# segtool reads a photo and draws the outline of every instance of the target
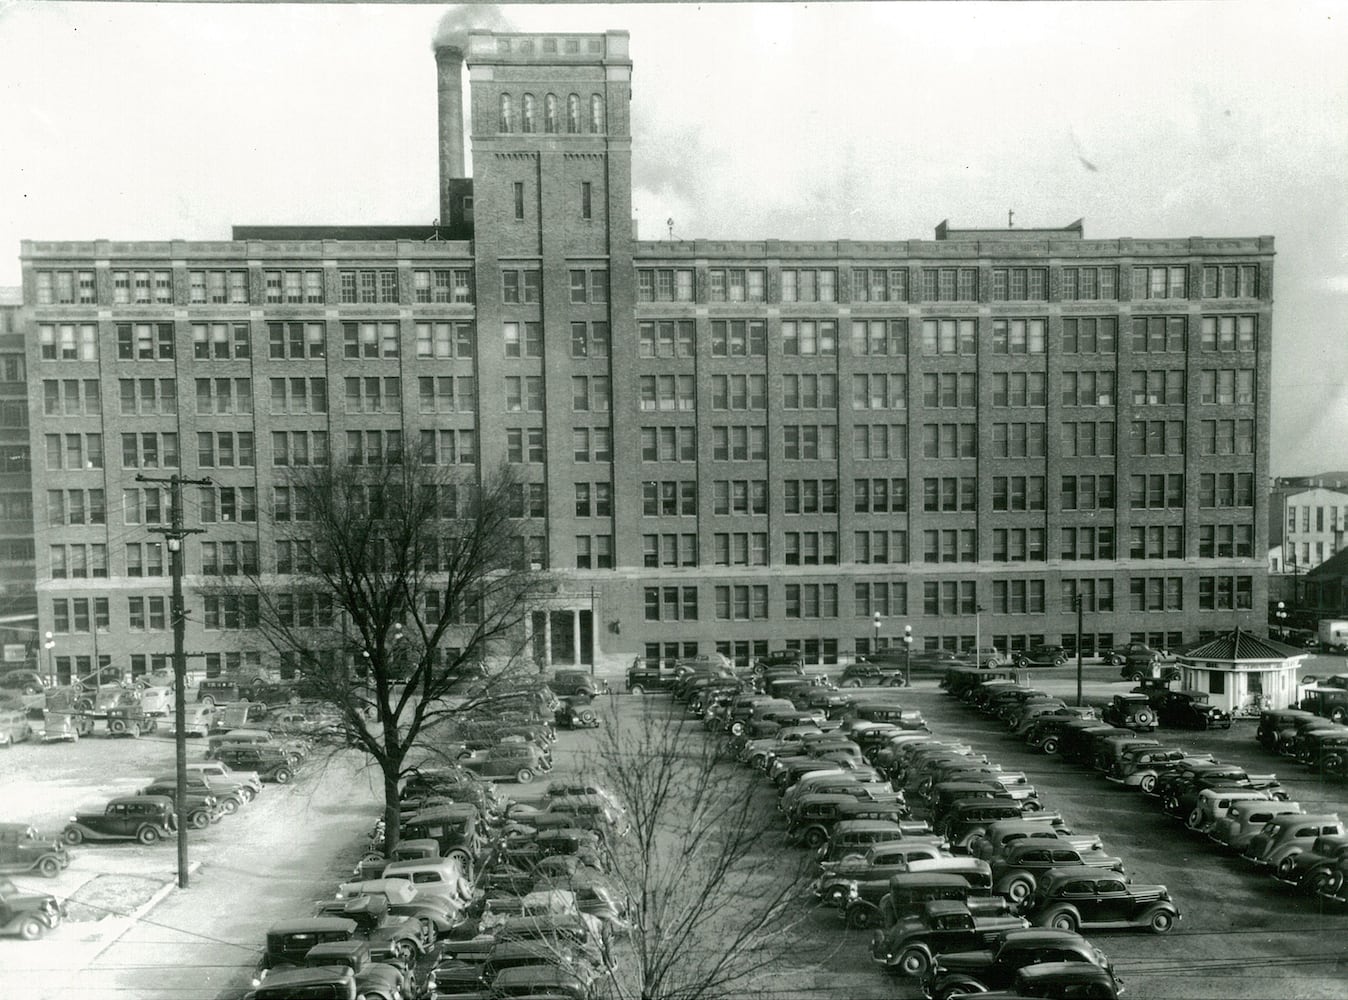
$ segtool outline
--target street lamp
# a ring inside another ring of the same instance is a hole
[[[1284,601],[1278,601],[1275,614],[1278,621],[1280,638],[1286,641],[1286,620],[1288,615]]]
[[[1077,706],[1083,705],[1083,666],[1082,643],[1082,620],[1084,605],[1082,594],[1078,593],[1073,598],[1073,608],[1076,613],[1077,621],[1076,626],[1077,682],[1077,697],[1076,702]]]
[[[54,639],[53,632],[46,630],[44,638],[44,648],[47,652],[48,666],[49,675],[53,683],[55,683],[54,658],[53,650],[56,644]]]
[[[975,664],[976,667],[982,667],[981,628],[981,615],[986,609],[980,605],[976,605],[975,609],[976,629],[974,654]]]
[[[874,636],[874,640],[872,646],[872,652],[876,654],[879,650],[879,641],[882,617],[880,612],[876,611],[873,618]]]
[[[904,659],[905,687],[911,687],[910,660],[912,641],[913,643],[912,629],[910,625],[905,625],[903,639],[905,656]]]

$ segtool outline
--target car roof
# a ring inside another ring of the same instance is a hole
[[[967,904],[956,900],[930,900],[923,904],[924,911],[931,917],[955,914],[965,914],[969,912]]]
[[[1027,984],[1050,979],[1074,979],[1086,981],[1101,981],[1112,982],[1112,973],[1090,962],[1064,962],[1042,963],[1024,967],[1017,972],[1018,981]]]
[[[834,826],[833,833],[834,839],[844,833],[881,832],[891,832],[896,829],[896,825],[893,821],[885,820],[864,819],[864,820],[841,820]]]
[[[1302,814],[1289,814],[1272,817],[1271,822],[1280,826],[1286,826],[1297,825],[1301,823],[1320,823],[1339,822],[1341,817],[1336,813],[1306,813]]]
[[[333,917],[311,917],[286,920],[269,926],[267,933],[271,935],[306,933],[354,933],[357,927],[356,922],[347,918]]]
[[[334,965],[282,969],[270,974],[257,990],[269,996],[284,997],[285,993],[276,991],[287,989],[297,989],[312,985],[321,985],[329,982],[335,978],[349,980],[352,976],[352,971],[347,967]]]
[[[1043,927],[1011,928],[1002,933],[1001,937],[1004,942],[1026,947],[1034,947],[1058,944],[1087,943],[1079,932]]]
[[[1104,869],[1086,866],[1063,866],[1050,870],[1051,881],[1055,885],[1068,881],[1107,879],[1117,881],[1127,879],[1124,875],[1112,869]]]
[[[891,875],[889,881],[890,888],[944,887],[955,888],[961,887],[969,888],[969,881],[959,874],[944,872],[904,872]]]
[[[124,796],[112,798],[108,801],[108,805],[124,803],[147,803],[171,810],[173,809],[173,801],[171,797],[163,795],[139,795],[135,796]]]

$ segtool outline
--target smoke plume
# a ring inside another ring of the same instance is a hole
[[[492,30],[500,32],[514,32],[514,28],[498,7],[490,4],[464,4],[449,8],[439,21],[433,40],[433,47],[448,45],[465,49],[468,35],[472,30]]]

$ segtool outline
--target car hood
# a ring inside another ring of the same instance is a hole
[[[992,966],[994,959],[992,950],[974,950],[961,952],[941,953],[938,958],[939,968],[944,971],[957,972],[971,972],[984,970]]]

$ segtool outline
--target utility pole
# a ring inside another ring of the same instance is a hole
[[[1077,689],[1076,702],[1077,706],[1083,705],[1083,665],[1082,642],[1082,628],[1083,602],[1082,595],[1078,593],[1073,598],[1073,606],[1077,616],[1076,639],[1076,671]]]
[[[177,860],[179,889],[187,889],[189,884],[186,809],[187,788],[185,714],[186,659],[185,646],[185,612],[182,579],[184,574],[183,541],[190,534],[203,533],[202,529],[188,529],[183,526],[182,488],[184,484],[207,486],[213,483],[209,478],[190,480],[176,473],[166,479],[136,475],[136,481],[146,483],[168,483],[171,493],[171,527],[156,527],[149,530],[164,536],[169,550],[172,585],[171,608],[174,644],[173,655],[176,779],[175,810],[177,814]]]

